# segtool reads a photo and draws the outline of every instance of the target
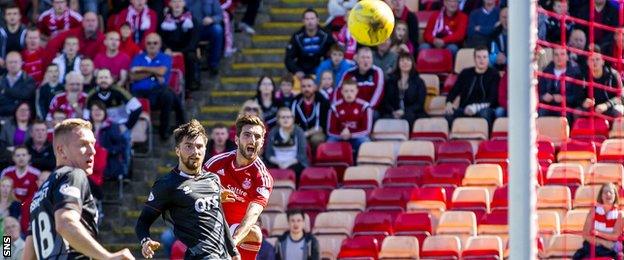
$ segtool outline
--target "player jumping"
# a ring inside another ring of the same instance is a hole
[[[256,116],[242,115],[236,121],[236,131],[235,143],[239,146],[237,150],[217,155],[206,162],[204,169],[218,176],[224,188],[233,192],[235,201],[223,204],[226,219],[229,224],[233,239],[241,255],[242,260],[254,260],[260,247],[262,236],[261,230],[255,223],[266,205],[272,190],[273,180],[264,164],[258,156],[263,145],[266,131],[263,121]]]
[[[92,125],[88,122],[81,119],[69,119],[63,121],[55,127],[53,142],[54,152],[56,159],[56,169],[42,185],[38,192],[36,192],[30,207],[30,227],[25,244],[23,259],[134,259],[129,250],[125,249],[111,254],[95,240],[98,232],[97,223],[97,208],[89,187],[87,176],[93,173],[93,167],[95,151],[94,147],[96,140],[92,131]]]
[[[152,258],[155,250],[159,248],[160,244],[150,238],[149,228],[161,213],[165,221],[173,225],[175,236],[188,247],[184,259],[240,259],[231,236],[221,208],[221,200],[228,201],[234,201],[234,195],[229,191],[223,191],[218,177],[202,170],[202,164],[205,154],[208,137],[202,125],[196,119],[190,122],[179,127],[174,131],[174,135],[176,144],[175,151],[179,159],[178,166],[172,169],[170,173],[158,179],[153,186],[136,225],[136,233],[141,242],[142,248],[142,253],[145,258]]]

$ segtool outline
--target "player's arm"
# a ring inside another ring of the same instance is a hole
[[[34,246],[32,238],[32,236],[30,235],[26,238],[23,251],[22,260],[35,260],[36,258],[36,254],[34,250]]]
[[[251,202],[248,207],[246,211],[245,217],[243,218],[241,222],[232,235],[232,238],[237,246],[248,234],[262,212],[264,208],[263,206],[255,202]]]
[[[135,232],[141,244],[142,250],[142,255],[146,258],[152,258],[155,250],[160,247],[160,243],[154,241],[149,237],[151,236],[149,230],[151,226],[161,214],[161,212],[165,211],[169,206],[171,196],[170,189],[170,183],[165,179],[159,179],[154,184],[135,226]]]
[[[71,247],[87,256],[96,259],[109,259],[113,257],[113,255],[100,245],[90,234],[80,221],[80,214],[77,210],[65,208],[61,208],[55,211],[55,215],[56,231],[68,242]]]

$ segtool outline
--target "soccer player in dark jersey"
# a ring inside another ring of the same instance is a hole
[[[135,231],[141,243],[143,257],[152,258],[155,250],[159,248],[160,244],[150,238],[149,228],[158,217],[162,214],[165,221],[173,226],[175,236],[188,247],[184,259],[239,259],[239,254],[233,241],[221,207],[221,201],[235,201],[235,195],[229,191],[223,191],[218,176],[202,170],[202,165],[205,154],[208,137],[202,125],[196,120],[192,120],[188,123],[180,126],[174,131],[174,135],[176,144],[175,151],[179,159],[178,165],[168,174],[158,179],[154,184],[136,225]]]
[[[111,254],[95,240],[98,232],[97,223],[97,209],[89,187],[87,176],[93,173],[93,166],[95,150],[94,146],[96,141],[90,123],[81,119],[68,119],[55,126],[53,144],[57,167],[36,193],[30,206],[30,227],[24,251],[24,259],[134,259],[129,250],[125,249]]]

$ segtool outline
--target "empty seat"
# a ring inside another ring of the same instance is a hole
[[[302,172],[300,179],[300,189],[335,189],[338,185],[337,175],[336,171],[332,168],[328,167],[306,167]]]
[[[410,236],[414,236],[418,238],[421,245],[425,238],[433,234],[432,215],[426,212],[411,212],[409,213],[403,213],[399,214],[395,220],[394,224],[393,229],[395,235]]]
[[[443,141],[447,140],[449,133],[449,129],[448,122],[445,118],[439,117],[435,117],[431,118],[423,118],[417,119],[414,123],[412,132],[410,138],[420,140]],[[439,97],[442,99],[443,105],[445,102],[445,97]]]
[[[323,212],[317,215],[313,231],[314,235],[343,235],[346,237],[351,236],[354,223],[353,215],[345,212]]]
[[[553,142],[549,140],[543,140],[543,139],[537,141],[537,145],[538,153],[537,155],[540,165],[550,165],[555,159],[555,147]]]
[[[567,212],[562,222],[561,229],[562,233],[582,235],[583,231],[584,225],[588,216],[589,210],[585,209],[575,209]]]
[[[438,76],[434,74],[419,74],[420,77],[424,82],[427,89],[427,95],[434,96],[438,96],[440,91],[440,80]]]
[[[417,239],[413,237],[403,236],[387,236],[383,241],[381,249],[379,253],[379,259],[418,259],[419,255],[419,243]]]
[[[390,168],[387,169],[382,182],[384,187],[415,187],[420,181],[425,170],[425,166],[417,166],[411,165],[409,166],[402,166]]]
[[[294,190],[296,188],[295,181],[295,173],[293,170],[289,169],[285,169],[271,168],[269,172],[273,178],[273,188],[276,189],[282,188],[286,188]]]
[[[593,142],[586,142],[580,141],[573,140],[565,142],[562,146],[557,156],[557,162],[578,162],[586,164],[592,163],[596,162],[596,147]]]
[[[501,117],[503,118],[498,118],[494,121],[492,130],[491,139],[494,140],[503,139],[507,139],[508,131],[509,127],[508,126],[508,118],[506,117]]]
[[[393,228],[394,218],[392,214],[384,212],[376,211],[369,212],[363,212],[358,214],[355,218],[353,229],[353,236],[361,235],[384,236],[393,235]]]
[[[570,190],[567,186],[551,185],[546,186],[538,187],[537,192],[537,209],[541,210],[545,209],[557,211],[561,220],[566,212],[571,209],[571,195]]]
[[[430,116],[444,116],[445,114],[446,97],[444,96],[435,96],[430,99],[426,107],[425,108],[425,112]]]
[[[399,151],[397,158],[397,165],[432,165],[435,161],[435,149],[434,144],[430,141],[405,141],[400,144]]]
[[[360,147],[358,152],[357,163],[359,165],[369,164],[378,165],[384,165],[391,166],[395,165],[396,161],[396,155],[393,143],[387,142],[364,142]]]
[[[412,193],[409,201],[407,204],[407,208],[408,212],[430,212],[435,215],[439,215],[446,210],[447,206],[446,199],[446,192],[444,188],[436,187],[422,187],[424,188],[414,189]]]
[[[488,140],[480,142],[478,149],[474,160],[478,163],[508,163],[508,142],[505,140],[493,140],[487,141]]]
[[[363,211],[366,207],[366,195],[363,189],[336,189],[331,192],[328,204],[327,205],[327,210],[355,211]]]
[[[453,122],[450,138],[455,139],[476,139],[485,140],[489,139],[488,129],[488,123],[485,119],[477,117],[466,117],[462,118],[456,118]]]
[[[595,117],[591,118],[577,118],[574,122],[570,135],[573,138],[577,138],[585,140],[596,140],[595,138],[607,139],[609,135],[609,122],[605,119]]]
[[[484,234],[491,235],[497,235],[502,237],[506,237],[509,234],[508,217],[507,211],[503,210],[499,210],[487,214],[483,216],[479,222],[478,229],[478,234],[480,235]]]
[[[457,163],[444,163],[433,166],[430,166],[425,169],[421,182],[423,186],[448,186],[452,187],[461,186],[462,180],[464,177],[466,169],[469,164]]]
[[[327,259],[334,260],[338,256],[342,242],[345,239],[340,236],[326,235],[316,235],[319,245],[319,251],[321,259]]]
[[[584,181],[584,170],[581,164],[573,163],[554,163],[549,166],[546,177],[545,184],[558,184],[570,186],[570,187],[583,185]]]
[[[375,210],[392,211],[404,211],[406,204],[410,197],[412,188],[388,187],[390,188],[377,188],[372,191],[367,201],[367,211]]]
[[[538,230],[539,235],[551,235],[560,234],[561,226],[561,219],[559,215],[556,211],[548,210],[537,210]]]
[[[305,211],[313,211],[320,212],[325,211],[329,196],[329,192],[318,190],[297,190],[292,193],[289,200],[288,204],[288,208],[296,208],[301,209]]]
[[[372,189],[378,187],[383,179],[383,172],[380,168],[372,166],[354,166],[347,168],[344,178],[343,188],[355,188]]]
[[[507,210],[508,208],[508,186],[502,186],[504,187],[499,187],[494,190],[494,192],[490,206],[492,213],[496,210]]]
[[[338,259],[377,259],[380,243],[377,238],[369,236],[357,236],[359,237],[348,238],[343,241],[338,255]]]
[[[460,162],[469,164],[473,162],[473,148],[469,141],[462,140],[450,140],[452,141],[445,142],[439,145],[437,152],[437,163],[446,162]]]
[[[453,59],[452,54],[449,50],[445,49],[424,49],[419,52],[417,59],[417,70],[421,73],[450,73],[453,68]]]
[[[623,138],[624,138],[624,118],[620,117],[618,117],[613,120],[611,129],[609,133],[608,137],[612,139]]]
[[[585,185],[596,184],[602,184],[610,182],[615,183],[621,186],[624,178],[624,168],[622,164],[614,163],[596,163],[591,165],[588,171],[585,175]]]
[[[474,48],[463,48],[457,51],[455,58],[454,73],[457,74],[461,73],[462,70],[466,68],[473,67],[475,66],[474,57]]]
[[[483,215],[489,212],[490,200],[489,192],[487,188],[479,187],[458,187],[453,194],[451,206],[451,210],[456,210],[471,211],[475,213],[476,219],[480,219]]]
[[[545,256],[551,258],[555,258],[559,257],[568,258],[572,257],[577,250],[582,247],[582,244],[584,240],[581,235],[571,234],[561,234],[559,235],[554,235],[550,240],[549,244],[545,250]]]
[[[462,259],[503,259],[503,243],[500,237],[491,235],[481,235],[479,236],[469,237],[465,246],[462,252]]]
[[[586,185],[584,186],[579,186],[575,193],[573,204],[573,209],[579,209],[583,208],[588,209],[594,206],[597,202],[597,198],[600,191],[600,185]]]
[[[477,225],[476,218],[475,214],[471,211],[445,211],[441,216],[439,220],[438,225],[436,229],[436,235],[447,234],[469,236],[475,236],[477,233]]]
[[[291,190],[277,189],[276,189],[272,191],[272,192],[267,203],[267,205],[264,210],[264,212],[268,212],[281,213],[285,212],[286,208],[291,192]]]
[[[372,137],[376,140],[396,140],[403,141],[409,139],[409,124],[406,120],[400,119],[378,119],[375,123],[373,129]]]
[[[624,163],[624,139],[606,139],[602,144],[599,159],[600,162],[605,162]]]
[[[422,246],[421,254],[421,258],[431,258],[454,259],[459,259],[461,250],[461,243],[460,239],[456,236],[450,235],[437,235],[433,236],[430,236],[426,238]]]
[[[350,143],[346,142],[326,142],[319,145],[316,150],[315,165],[320,166],[340,166],[347,167],[353,165],[353,158],[352,147]]]
[[[569,134],[569,127],[567,119],[564,117],[538,117],[536,120],[536,126],[538,135],[542,135],[547,137],[553,142],[555,146],[559,147],[563,142],[567,141]]]
[[[500,165],[494,164],[474,164],[467,167],[464,178],[462,182],[463,186],[490,186],[497,187],[503,185],[503,178],[502,169]]]

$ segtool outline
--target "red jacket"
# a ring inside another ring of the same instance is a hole
[[[52,38],[46,47],[47,50],[53,53],[60,52],[63,46],[65,39],[71,36],[78,38],[79,44],[79,54],[89,57],[90,59],[94,59],[95,57],[100,51],[105,49],[103,44],[105,37],[103,33],[98,30],[95,35],[91,38],[87,38],[84,32],[83,27],[78,27],[70,30],[59,34],[56,37]]]
[[[499,106],[507,110],[508,94],[508,93],[507,72],[506,74],[506,71],[499,82],[498,95],[498,102]]]
[[[147,16],[149,17],[149,21],[143,21],[141,15],[136,15],[134,19],[129,17],[129,11],[131,6],[127,7],[129,8],[124,9],[118,14],[110,19],[108,22],[109,30],[119,31],[123,24],[129,23],[133,34],[133,40],[141,46],[144,46],[144,42],[145,38],[149,33],[156,32],[159,24],[158,21],[158,16],[156,12],[146,6],[147,12]]]
[[[342,95],[340,89],[340,87],[345,80],[352,78],[356,80],[358,89],[358,93],[357,98],[361,99],[369,103],[373,108],[377,107],[383,98],[384,84],[385,83],[383,70],[374,64],[372,68],[363,75],[360,74],[357,66],[355,66],[345,72],[342,78],[337,83],[337,88],[333,91],[334,95],[333,102],[342,99]]]
[[[465,39],[468,21],[468,16],[461,11],[457,11],[451,18],[444,14],[444,27],[443,31],[446,31],[445,35],[441,37],[444,40],[445,44],[454,43],[462,43]],[[430,17],[426,27],[423,35],[424,41],[428,43],[433,44],[433,39],[435,38],[433,34],[434,28],[440,12],[438,12]]]
[[[368,102],[358,98],[354,102],[348,103],[342,99],[333,103],[330,110],[328,120],[328,135],[333,137],[340,138],[340,134],[344,128],[348,128],[351,133],[353,138],[368,136],[371,133],[373,117],[372,110]]]

